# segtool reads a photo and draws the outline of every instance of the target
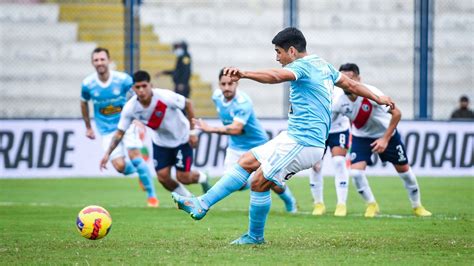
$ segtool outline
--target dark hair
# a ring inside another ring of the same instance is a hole
[[[147,81],[145,82],[150,82],[151,79],[149,73],[145,71],[141,70],[137,71],[133,74],[133,81],[134,83],[138,82]]]
[[[463,102],[469,102],[469,99],[467,95],[463,95],[460,97],[460,101]]]
[[[224,69],[226,68],[222,68],[219,73],[219,78],[218,76],[219,80],[220,80],[223,75],[224,77]]]
[[[306,52],[306,40],[302,32],[296,28],[292,27],[288,27],[278,33],[272,40],[272,44],[273,44],[282,48],[286,51],[292,46],[299,52]]]
[[[359,67],[356,64],[352,63],[347,63],[340,66],[339,71],[351,71],[355,73],[356,75],[360,75]]]
[[[107,56],[107,58],[110,58],[110,54],[108,50],[108,49],[102,47],[98,47],[94,49],[92,53],[92,55],[96,53],[105,52]]]

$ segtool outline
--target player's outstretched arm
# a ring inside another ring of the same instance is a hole
[[[351,79],[341,73],[341,77],[336,85],[344,90],[359,96],[365,97],[372,100],[381,105],[385,105],[390,107],[391,109],[395,109],[395,103],[389,96],[381,95],[380,96],[375,94],[371,91],[364,85],[361,83]]]
[[[109,159],[109,157],[113,150],[115,149],[122,139],[125,133],[126,132],[119,129],[118,129],[113,136],[110,144],[100,163],[100,169],[107,169],[106,165]]]
[[[83,119],[85,123],[86,129],[86,137],[90,138],[91,139],[95,139],[95,134],[91,126],[90,118],[89,113],[89,109],[88,102],[84,101],[81,100],[81,111]]]
[[[200,119],[193,119],[193,122],[196,128],[209,133],[215,133],[225,135],[239,135],[243,134],[243,130],[244,126],[243,124],[235,120],[234,119],[233,123],[222,127],[213,127],[207,124],[204,120]]]
[[[292,81],[296,79],[296,78],[293,72],[285,69],[273,69],[250,71],[243,71],[237,68],[233,67],[225,68],[223,73],[231,78],[232,81],[237,81],[244,78],[253,80],[261,83],[272,84],[283,83],[281,82]]]

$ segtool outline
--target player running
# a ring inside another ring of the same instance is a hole
[[[375,217],[379,212],[379,207],[372,192],[365,174],[365,170],[367,166],[372,164],[371,157],[373,153],[377,153],[382,161],[392,163],[404,183],[415,215],[418,216],[431,216],[432,214],[423,207],[421,203],[419,186],[417,180],[408,163],[405,147],[396,128],[401,118],[401,112],[398,108],[390,109],[364,97],[360,97],[350,92],[346,92],[346,95],[342,95],[335,104],[333,111],[346,116],[352,121],[351,173],[355,187],[359,193],[367,203],[367,208],[365,213],[365,217]],[[348,63],[340,66],[340,71],[353,80],[360,82],[360,74],[358,66],[352,63]],[[381,96],[384,95],[380,90],[370,85],[366,85],[374,94]]]
[[[124,106],[116,131],[105,154],[100,163],[100,168],[106,168],[106,164],[110,156],[124,137],[126,131],[132,126],[132,122],[136,119],[152,129],[153,153],[155,168],[159,181],[167,190],[186,196],[192,195],[182,184],[193,184],[198,183],[202,185],[205,193],[209,188],[208,179],[207,175],[199,171],[191,171],[191,167],[193,162],[193,152],[192,148],[196,145],[198,140],[196,132],[192,131],[192,124],[190,123],[194,117],[194,112],[191,101],[183,96],[169,90],[161,89],[153,89],[150,80],[150,75],[144,71],[137,71],[133,76],[133,89],[136,95],[131,98]],[[176,170],[176,178],[179,183],[171,178],[171,168],[173,165]],[[187,119],[183,113],[183,110],[187,115]]]
[[[348,118],[341,114],[333,112],[331,116],[331,127],[329,131],[329,135],[326,141],[326,151],[329,146],[332,155],[332,159],[335,175],[335,184],[337,199],[336,209],[334,213],[335,216],[343,217],[347,215],[347,209],[346,204],[348,192],[349,175],[346,163],[346,156],[349,145],[349,133],[350,123]],[[323,215],[326,211],[326,209],[323,198],[323,191],[324,181],[322,173],[323,159],[310,170],[310,187],[314,202],[314,208],[312,214],[318,216]],[[333,104],[344,93],[342,89],[335,86],[333,96]]]
[[[306,41],[301,31],[291,27],[281,31],[273,38],[272,42],[275,46],[276,58],[282,65],[284,69],[274,69],[251,71],[244,71],[237,68],[226,68],[223,74],[229,76],[233,82],[242,79],[249,79],[262,83],[275,84],[290,81],[290,103],[288,127],[288,131],[284,131],[270,141],[243,154],[231,171],[227,172],[204,196],[197,198],[182,197],[174,193],[172,195],[179,208],[191,214],[191,217],[198,220],[203,218],[211,206],[246,183],[251,173],[256,171],[251,186],[249,214],[249,231],[230,244],[264,244],[264,228],[271,204],[270,188],[274,186],[281,186],[296,173],[302,170],[309,169],[322,159],[330,126],[331,112],[331,96],[334,84],[353,93],[372,99],[381,104],[394,105],[389,97],[375,95],[363,85],[344,76],[331,65],[321,58],[315,55],[309,55],[306,51]]]
[[[213,94],[212,99],[216,107],[219,117],[224,125],[223,127],[211,127],[202,119],[194,120],[196,128],[200,129],[205,132],[229,135],[229,144],[226,150],[226,154],[224,164],[226,171],[231,170],[242,154],[257,146],[264,144],[268,141],[268,136],[254,113],[252,101],[246,93],[240,90],[237,90],[238,82],[232,80],[223,74],[224,68],[219,72],[219,90],[215,90]],[[287,212],[293,213],[297,212],[296,200],[292,194],[290,189],[287,185],[282,188],[276,186],[272,188],[283,201]],[[249,188],[251,181],[251,176],[244,186],[245,189]]]
[[[102,139],[102,146],[105,151],[108,148],[120,118],[121,111],[127,100],[127,96],[132,85],[132,79],[128,74],[121,72],[113,71],[109,70],[110,60],[109,50],[99,47],[92,51],[92,64],[97,72],[86,77],[82,83],[81,100],[81,105],[82,115],[86,128],[86,136],[91,139],[95,139],[95,133],[91,126],[89,112],[88,100],[92,100],[94,108],[94,114],[96,125]],[[124,140],[114,152],[110,154],[110,159],[115,169],[122,174],[126,175],[138,173],[139,179],[147,194],[147,202],[149,207],[158,207],[159,203],[156,194],[152,177],[146,163],[142,157],[140,151],[142,143],[139,137],[139,129],[134,125],[125,132]],[[126,159],[127,153],[130,160]]]

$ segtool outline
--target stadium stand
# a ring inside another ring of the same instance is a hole
[[[29,5],[3,4],[0,10],[0,30],[2,37],[0,55],[2,68],[0,72],[0,105],[15,108],[2,108],[0,115],[4,117],[23,117],[48,116],[55,117],[60,116],[64,113],[71,114],[80,114],[78,102],[78,90],[83,76],[91,71],[89,56],[90,52],[96,45],[91,42],[77,42],[77,25],[73,23],[58,23],[59,7],[53,4]],[[38,102],[46,103],[38,106]],[[7,66],[6,62],[11,62]]]
[[[17,4],[2,5],[0,13],[0,30],[6,34],[2,39],[1,58],[15,63],[14,68],[2,67],[0,92],[4,95],[1,101],[9,102],[14,101],[18,102],[15,106],[25,106],[19,110],[8,108],[2,109],[2,117],[80,117],[78,101],[80,84],[83,78],[94,69],[90,65],[90,52],[97,46],[109,47],[116,70],[124,70],[124,36],[123,25],[124,9],[120,2],[115,4],[105,3],[87,3],[83,2],[79,3],[64,3],[56,4],[52,3],[31,5]],[[173,68],[176,59],[169,44],[160,43],[151,26],[141,26],[141,60],[140,68],[148,70],[152,73],[161,70]],[[210,84],[202,81],[197,73],[191,77],[192,97],[198,116],[216,116],[210,98],[212,92]],[[170,89],[174,87],[169,77],[161,77],[152,81],[156,86]],[[36,104],[45,101],[49,104]]]
[[[79,84],[83,77],[92,70],[89,63],[89,52],[96,44],[110,48],[117,70],[123,70],[123,9],[121,0],[48,0],[48,4],[0,4],[0,28],[2,35],[0,54],[1,60],[0,89],[4,96],[0,101],[0,105],[14,107],[0,109],[1,117],[55,117],[60,116],[79,117],[79,109],[76,104]],[[151,72],[172,68],[175,58],[171,51],[171,42],[184,39],[188,42],[193,59],[192,96],[199,116],[216,116],[210,100],[211,84],[217,89],[217,74],[221,67],[231,65],[249,69],[278,67],[270,40],[283,26],[283,0],[241,1],[224,0],[220,1],[204,0],[162,1],[144,0],[141,10],[141,67]],[[362,77],[364,81],[378,87],[395,99],[401,108],[406,119],[414,118],[414,92],[414,6],[412,1],[396,0],[382,4],[373,0],[358,1],[352,0],[342,1],[322,0],[316,5],[311,0],[300,0],[299,23],[309,42],[308,50],[321,56],[336,66],[349,61],[358,63],[363,70]],[[434,38],[434,50],[433,119],[447,119],[461,94],[467,94],[474,99],[472,74],[473,64],[474,35],[465,33],[472,32],[474,11],[470,0],[453,1],[435,1]],[[285,99],[283,86],[260,85],[253,82],[242,81],[240,88],[248,93],[254,101],[257,114],[264,117],[281,117],[286,113],[281,106]],[[173,88],[170,77],[163,77],[152,82],[160,87]],[[52,104],[35,105],[40,101]]]
[[[321,56],[336,66],[346,62],[357,62],[363,70],[363,80],[378,87],[395,99],[402,110],[405,119],[413,118],[414,90],[414,5],[412,1],[396,0],[381,4],[377,1],[338,1],[326,0],[320,1],[300,0],[299,4],[300,20],[299,24],[308,39],[308,50]],[[142,16],[144,22],[154,25],[155,32],[165,40],[170,41],[181,36],[186,36],[194,55],[195,68],[199,68],[205,80],[217,86],[215,75],[220,67],[227,65],[235,65],[244,68],[261,68],[278,67],[270,40],[283,24],[283,1],[270,0],[254,1],[160,1],[145,0]],[[438,119],[447,119],[452,106],[456,105],[459,95],[473,91],[472,71],[474,62],[472,53],[474,40],[473,36],[466,36],[466,30],[472,30],[472,1],[462,0],[448,4],[441,1],[435,1],[434,40],[434,83],[433,118]],[[246,83],[241,86],[254,100],[257,113],[261,116],[276,116],[280,109],[283,98],[283,88],[274,90],[253,83]]]

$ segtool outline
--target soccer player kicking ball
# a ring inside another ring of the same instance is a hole
[[[112,71],[109,68],[110,61],[109,50],[99,47],[92,52],[92,64],[97,72],[86,77],[82,83],[81,100],[81,105],[82,115],[86,128],[86,136],[91,139],[95,139],[95,133],[91,126],[89,112],[88,100],[92,100],[94,108],[94,115],[97,128],[102,138],[102,146],[105,151],[109,146],[120,118],[121,111],[127,100],[127,95],[132,85],[132,79],[127,73]],[[146,163],[142,157],[140,151],[142,143],[139,137],[139,129],[134,124],[125,133],[123,142],[111,153],[109,157],[115,169],[119,172],[128,175],[137,172],[141,183],[147,194],[147,202],[149,207],[158,207],[159,203],[157,199],[152,177]],[[127,152],[130,160],[126,159]]]
[[[101,169],[105,168],[110,155],[121,141],[124,136],[127,129],[132,125],[132,121],[138,120],[153,130],[152,140],[153,142],[153,158],[158,179],[163,186],[171,192],[175,192],[181,195],[189,196],[193,195],[181,184],[189,184],[200,183],[205,193],[209,188],[208,179],[206,174],[196,171],[191,171],[191,167],[193,160],[193,153],[192,149],[197,143],[197,135],[190,130],[192,126],[191,122],[194,117],[194,112],[191,101],[183,96],[169,90],[161,89],[153,89],[150,80],[150,75],[144,71],[137,71],[133,76],[133,89],[136,95],[131,98],[124,106],[118,125],[118,129],[112,138],[110,145],[101,161],[100,166]],[[171,168],[173,165],[176,169],[176,177],[179,182],[174,181],[171,177]],[[183,113],[183,110],[187,113],[187,119]]]
[[[191,214],[193,219],[202,219],[212,205],[244,185],[252,172],[256,171],[251,184],[249,215],[249,231],[230,244],[264,244],[264,229],[271,203],[270,188],[274,186],[281,186],[296,173],[312,167],[322,159],[330,125],[331,113],[331,96],[334,84],[352,93],[372,99],[380,104],[394,105],[390,98],[385,96],[377,96],[361,84],[342,75],[331,65],[321,58],[315,55],[308,55],[306,51],[306,41],[301,31],[291,27],[281,31],[273,38],[272,42],[275,46],[276,58],[285,68],[254,71],[244,71],[237,68],[226,68],[223,74],[230,77],[232,81],[237,81],[243,78],[254,80],[261,83],[277,84],[287,81],[291,81],[288,131],[283,131],[274,139],[243,154],[230,172],[229,170],[203,197],[182,197],[174,193],[172,195],[179,208]]]
[[[224,68],[219,72],[219,90],[215,90],[213,94],[212,99],[216,107],[219,117],[224,125],[223,127],[211,127],[203,119],[194,120],[196,128],[200,129],[205,132],[229,135],[229,144],[226,150],[226,154],[224,164],[226,170],[231,170],[241,155],[255,147],[263,144],[268,141],[268,136],[254,113],[252,101],[249,96],[242,91],[237,89],[238,85],[238,81],[232,81],[230,77],[224,75]],[[292,194],[290,189],[287,185],[282,188],[275,186],[272,188],[283,201],[287,212],[296,213],[297,209],[296,200]],[[247,189],[252,181],[250,177],[242,189]]]
[[[326,141],[326,151],[328,146],[331,152],[335,175],[335,184],[337,199],[336,209],[334,213],[335,216],[343,217],[347,215],[347,209],[346,204],[348,192],[349,179],[349,175],[346,163],[346,156],[349,145],[349,133],[350,123],[348,118],[344,115],[333,112],[331,116],[331,126],[328,138]],[[314,208],[312,214],[318,216],[323,215],[326,211],[326,209],[323,198],[323,191],[324,181],[322,173],[323,161],[322,159],[321,162],[317,164],[311,169],[309,178],[310,180],[310,187],[314,202]],[[333,103],[344,93],[342,89],[335,86],[333,96]]]
[[[341,96],[333,108],[333,112],[347,116],[352,121],[352,125],[351,168],[351,175],[357,190],[367,203],[367,208],[365,213],[365,217],[375,217],[379,212],[379,207],[372,192],[365,174],[365,170],[368,165],[372,164],[371,157],[372,153],[377,153],[383,162],[387,161],[392,163],[404,183],[415,215],[418,216],[429,216],[433,215],[422,206],[420,196],[420,191],[416,177],[409,166],[404,145],[396,128],[401,118],[401,113],[399,109],[395,108],[390,110],[386,107],[370,100],[364,97],[360,97],[350,92],[346,92],[346,95]],[[339,70],[353,80],[360,82],[359,69],[356,64],[348,63],[341,66]],[[366,85],[375,95],[383,96],[383,92],[372,86]]]

